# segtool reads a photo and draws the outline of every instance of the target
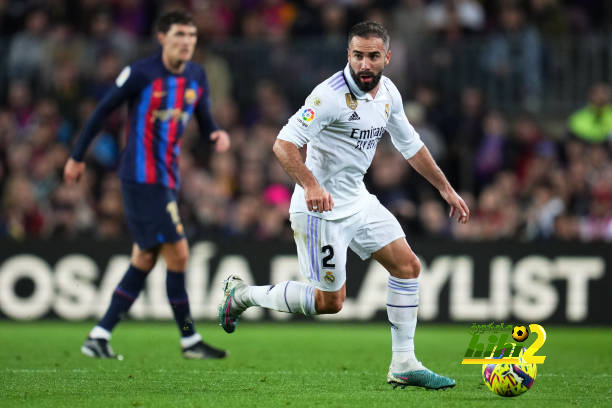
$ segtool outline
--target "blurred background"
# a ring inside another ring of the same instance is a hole
[[[196,316],[214,318],[218,283],[226,273],[239,271],[249,280],[261,283],[299,278],[287,208],[294,185],[273,156],[271,148],[280,129],[316,85],[346,65],[347,30],[355,23],[369,18],[382,23],[391,31],[391,62],[385,72],[400,88],[408,117],[456,189],[464,196],[473,214],[466,226],[451,222],[439,194],[400,157],[387,138],[382,139],[366,180],[367,186],[400,220],[411,244],[423,259],[421,318],[470,321],[509,318],[612,323],[612,317],[606,313],[612,283],[607,264],[612,258],[606,242],[612,241],[612,108],[609,84],[612,80],[612,2],[591,0],[378,0],[224,0],[147,1],[143,0],[0,0],[0,313],[14,318],[32,319],[54,313],[71,320],[101,315],[113,288],[129,261],[130,244],[116,170],[124,140],[125,106],[112,114],[88,151],[86,178],[71,188],[62,183],[62,169],[83,125],[124,66],[158,49],[152,25],[160,13],[178,7],[194,14],[200,35],[195,60],[206,68],[210,84],[214,118],[232,137],[231,152],[213,155],[211,144],[191,120],[182,140],[180,214],[192,247],[190,295]],[[377,266],[349,259],[348,295],[372,310],[345,307],[350,318],[367,319],[378,313],[383,320],[386,273]],[[135,305],[132,316],[170,318],[162,280],[155,279],[143,303],[164,308],[157,314]]]
[[[293,184],[272,156],[271,147],[279,130],[316,84],[342,68],[346,62],[346,34],[352,24],[368,18],[382,23],[391,31],[392,60],[385,72],[398,86],[404,98],[406,114],[458,191],[462,193],[474,215],[465,227],[450,223],[439,195],[401,159],[385,137],[367,176],[367,186],[401,221],[409,237],[478,240],[530,240],[612,241],[612,163],[610,159],[611,112],[609,83],[612,78],[612,3],[603,1],[575,0],[486,1],[466,0],[328,0],[130,1],[74,0],[22,1],[0,0],[0,238],[121,238],[127,234],[115,169],[124,141],[125,110],[116,110],[89,150],[87,178],[76,188],[62,185],[62,167],[84,123],[123,66],[157,49],[152,26],[158,14],[173,7],[191,10],[198,24],[199,42],[195,60],[206,68],[211,86],[214,115],[220,126],[229,131],[233,141],[231,153],[211,156],[211,146],[192,120],[182,143],[180,211],[189,239],[210,234],[254,240],[293,240],[286,217]]]

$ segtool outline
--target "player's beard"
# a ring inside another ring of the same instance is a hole
[[[352,77],[359,88],[361,90],[365,92],[369,92],[377,86],[383,74],[383,69],[377,74],[375,74],[371,71],[362,71],[358,76],[349,64],[349,69]],[[360,77],[359,75],[364,75],[365,74],[371,75],[372,80],[368,83],[362,81]]]

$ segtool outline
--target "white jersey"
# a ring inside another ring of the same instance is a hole
[[[390,135],[394,146],[408,159],[418,152],[424,144],[406,117],[400,93],[389,78],[382,76],[375,99],[358,88],[351,75],[348,64],[344,70],[338,72],[317,86],[307,98],[304,105],[289,120],[279,133],[278,138],[291,142],[300,148],[307,143],[307,156],[305,164],[322,187],[331,194],[334,202],[334,210],[321,213],[308,211],[303,188],[296,184],[290,207],[290,213],[308,212],[312,215],[329,220],[345,218],[362,210],[369,194],[363,182],[364,175],[371,164],[378,142],[387,131]]]

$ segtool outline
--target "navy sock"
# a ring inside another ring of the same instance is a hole
[[[195,334],[195,331],[193,319],[191,318],[188,297],[185,287],[185,280],[184,273],[167,270],[166,286],[168,298],[176,321],[182,337],[187,337]]]
[[[130,264],[130,266],[115,290],[112,296],[111,302],[105,314],[98,324],[110,332],[125,315],[138,296],[144,285],[148,272],[141,270]]]

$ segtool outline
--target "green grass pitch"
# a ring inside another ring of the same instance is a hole
[[[79,348],[92,323],[45,322],[23,323],[0,321],[0,407],[278,407],[431,407],[449,406],[468,407],[529,406],[548,407],[571,406],[612,406],[612,328],[573,328],[545,325],[548,339],[538,354],[546,356],[546,362],[538,367],[538,375],[533,389],[518,398],[502,398],[491,393],[481,382],[481,365],[460,365],[469,341],[468,324],[447,326],[419,325],[416,335],[416,354],[428,368],[457,379],[457,387],[447,391],[428,391],[420,389],[394,389],[385,382],[390,356],[390,334],[387,324],[288,323],[284,324],[242,323],[236,332],[230,335],[211,323],[198,325],[198,329],[210,343],[227,348],[231,354],[224,361],[186,361],[180,356],[176,329],[172,323],[123,322],[115,332],[112,344],[115,351],[126,356],[124,361],[102,361],[81,356]]]

